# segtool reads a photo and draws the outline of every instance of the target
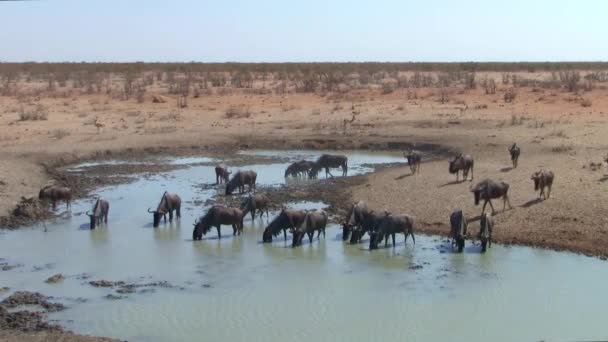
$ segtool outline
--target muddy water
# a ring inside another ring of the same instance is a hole
[[[396,247],[369,252],[364,244],[353,246],[344,244],[337,226],[331,226],[326,237],[293,249],[281,237],[271,244],[261,244],[261,233],[269,219],[246,220],[244,236],[233,238],[227,226],[222,232],[222,239],[217,239],[214,231],[199,242],[191,242],[192,221],[205,210],[198,203],[218,194],[219,189],[199,185],[215,181],[212,166],[200,165],[143,178],[134,183],[101,189],[97,193],[111,202],[109,226],[89,231],[87,217],[82,214],[91,206],[90,200],[73,203],[72,216],[47,224],[46,232],[40,227],[0,234],[0,259],[20,267],[0,273],[0,287],[36,291],[57,297],[70,308],[49,317],[78,332],[137,341],[253,341],[294,341],[445,340],[589,340],[606,338],[604,314],[608,299],[603,293],[608,268],[604,261],[575,255],[520,247],[495,246],[482,256],[477,247],[467,246],[464,254],[453,254],[438,237],[418,236],[416,246],[399,239]],[[154,229],[146,209],[155,206],[164,189],[179,193],[185,201],[181,221]],[[262,184],[282,184],[284,168],[289,161],[314,154],[307,152],[281,153],[281,162],[245,165],[239,168],[257,170]],[[112,288],[94,288],[88,281],[101,279],[141,284],[168,281],[171,286],[150,286],[137,288],[135,293],[119,294]],[[399,156],[351,154],[349,159],[354,173],[368,171],[360,164],[398,162]],[[45,284],[44,280],[55,273],[62,273],[68,278],[57,284]],[[165,162],[182,164],[205,163],[207,159],[178,159]],[[321,208],[324,203],[291,203],[298,208]],[[253,156],[266,156],[272,152],[258,151]]]

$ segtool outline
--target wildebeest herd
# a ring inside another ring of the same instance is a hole
[[[215,205],[208,209],[205,215],[195,221],[192,236],[194,241],[201,240],[214,226],[220,239],[222,225],[231,225],[235,236],[243,233],[243,222],[246,215],[250,214],[253,222],[257,214],[261,218],[265,212],[269,218],[270,200],[264,195],[255,192],[258,174],[254,171],[238,171],[233,175],[223,163],[215,167],[216,184],[225,184],[225,195],[230,195],[237,191],[242,194],[247,186],[249,194],[238,208],[221,205]],[[342,239],[353,244],[361,242],[365,234],[369,234],[369,250],[377,249],[381,241],[387,248],[390,239],[394,247],[396,234],[403,234],[406,243],[409,235],[415,244],[414,234],[416,221],[413,216],[405,214],[394,214],[384,210],[371,209],[363,200],[350,205],[345,216],[340,222],[342,229]],[[300,245],[306,234],[312,244],[315,231],[319,239],[322,232],[324,237],[329,218],[324,210],[297,210],[283,207],[264,229],[261,240],[265,243],[271,242],[282,233],[287,242],[287,232],[291,232],[293,248]],[[479,218],[479,230],[475,237],[480,241],[482,253],[491,246],[494,223],[493,215],[495,211],[491,199],[503,199],[503,212],[507,205],[512,208],[509,199],[509,183],[485,179],[470,187],[476,206],[483,200],[482,212]],[[286,168],[284,176],[297,178],[302,177],[316,179],[320,170],[325,170],[325,177],[333,177],[329,169],[338,168],[342,169],[342,176],[346,176],[348,171],[348,158],[343,155],[322,154],[316,161],[299,160],[291,164]],[[147,209],[153,218],[153,227],[158,227],[162,218],[166,224],[168,213],[170,222],[181,217],[181,199],[178,195],[164,191],[155,210]],[[459,252],[463,251],[466,238],[470,237],[468,233],[469,223],[462,209],[454,209],[449,216],[449,237],[453,248]],[[458,182],[461,170],[464,182],[468,179],[473,180],[474,158],[470,155],[459,154],[449,161],[448,173],[455,174]],[[59,186],[48,186],[40,190],[39,199],[50,202],[54,210],[58,201],[65,201],[69,210],[72,197],[70,188]],[[549,199],[554,178],[553,171],[541,170],[532,174],[535,191],[540,191],[539,198]],[[97,199],[91,211],[86,212],[90,219],[90,229],[108,222],[109,203],[102,199]],[[417,151],[410,151],[403,154],[413,174],[419,173],[423,155]],[[521,150],[515,143],[508,148],[514,168],[516,169]],[[490,205],[491,213],[485,213],[486,204]]]

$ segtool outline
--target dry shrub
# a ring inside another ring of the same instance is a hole
[[[68,131],[64,129],[56,129],[51,132],[51,137],[56,139],[59,140],[65,137],[70,135],[69,131]]]
[[[592,101],[589,99],[583,99],[582,101],[581,99],[580,105],[583,107],[591,107],[592,105]]]
[[[387,82],[388,83],[384,83],[382,87],[382,94],[384,94],[384,95],[392,93],[394,90],[394,89],[393,85]]]
[[[30,110],[26,110],[23,106],[20,108],[19,117],[20,121],[33,121],[48,120],[48,113],[47,108],[40,104],[37,104],[35,108]]]
[[[565,153],[569,152],[573,150],[573,146],[571,145],[561,144],[561,145],[553,147],[552,147],[551,151],[555,153]]]
[[[515,92],[514,88],[511,88],[507,90],[504,95],[504,100],[506,103],[510,103],[513,102],[517,95],[516,90]]]
[[[231,106],[227,108],[225,113],[225,117],[230,119],[235,118],[235,119],[248,118],[252,115],[248,107],[242,106]]]

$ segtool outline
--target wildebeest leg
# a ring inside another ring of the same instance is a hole
[[[325,228],[322,229],[324,238],[325,240],[326,235]]]
[[[287,235],[286,234],[287,230],[285,229],[283,229],[284,236],[284,240],[287,241]]]
[[[327,178],[328,173],[331,178],[335,177],[331,174],[329,167],[327,167],[325,168],[326,174],[326,178]]]
[[[320,239],[321,231],[321,229],[318,230],[317,239]],[[314,236],[314,232],[313,230],[313,234]]]
[[[393,233],[391,234],[392,240],[392,245],[394,248],[396,244],[395,239],[395,235],[397,234]]]
[[[218,235],[218,239],[221,239],[221,228],[220,230],[221,225],[217,225],[216,227]]]
[[[237,228],[235,224],[232,224],[233,230],[233,236],[236,236],[237,234]]]
[[[309,232],[307,233],[309,238],[309,243],[312,243],[314,235],[314,231]]]
[[[552,186],[550,184],[548,187],[547,198],[549,198],[550,197],[551,189]]]
[[[173,210],[169,211],[169,222],[172,222],[173,220],[173,211],[171,211]]]
[[[507,204],[508,203],[510,209],[512,209],[512,207],[510,201],[510,200],[507,194],[504,195],[504,200]],[[504,208],[504,203],[503,206],[503,211],[505,211]]]
[[[471,165],[471,182],[474,178],[474,167],[475,166]]]

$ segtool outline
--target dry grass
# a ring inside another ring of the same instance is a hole
[[[242,105],[240,106],[230,106],[226,109],[225,114],[224,114],[226,118],[231,119],[239,119],[252,117],[251,116],[250,108]]]
[[[22,105],[19,112],[19,121],[35,121],[48,120],[48,112],[46,107],[38,103],[34,109],[26,110]]]

